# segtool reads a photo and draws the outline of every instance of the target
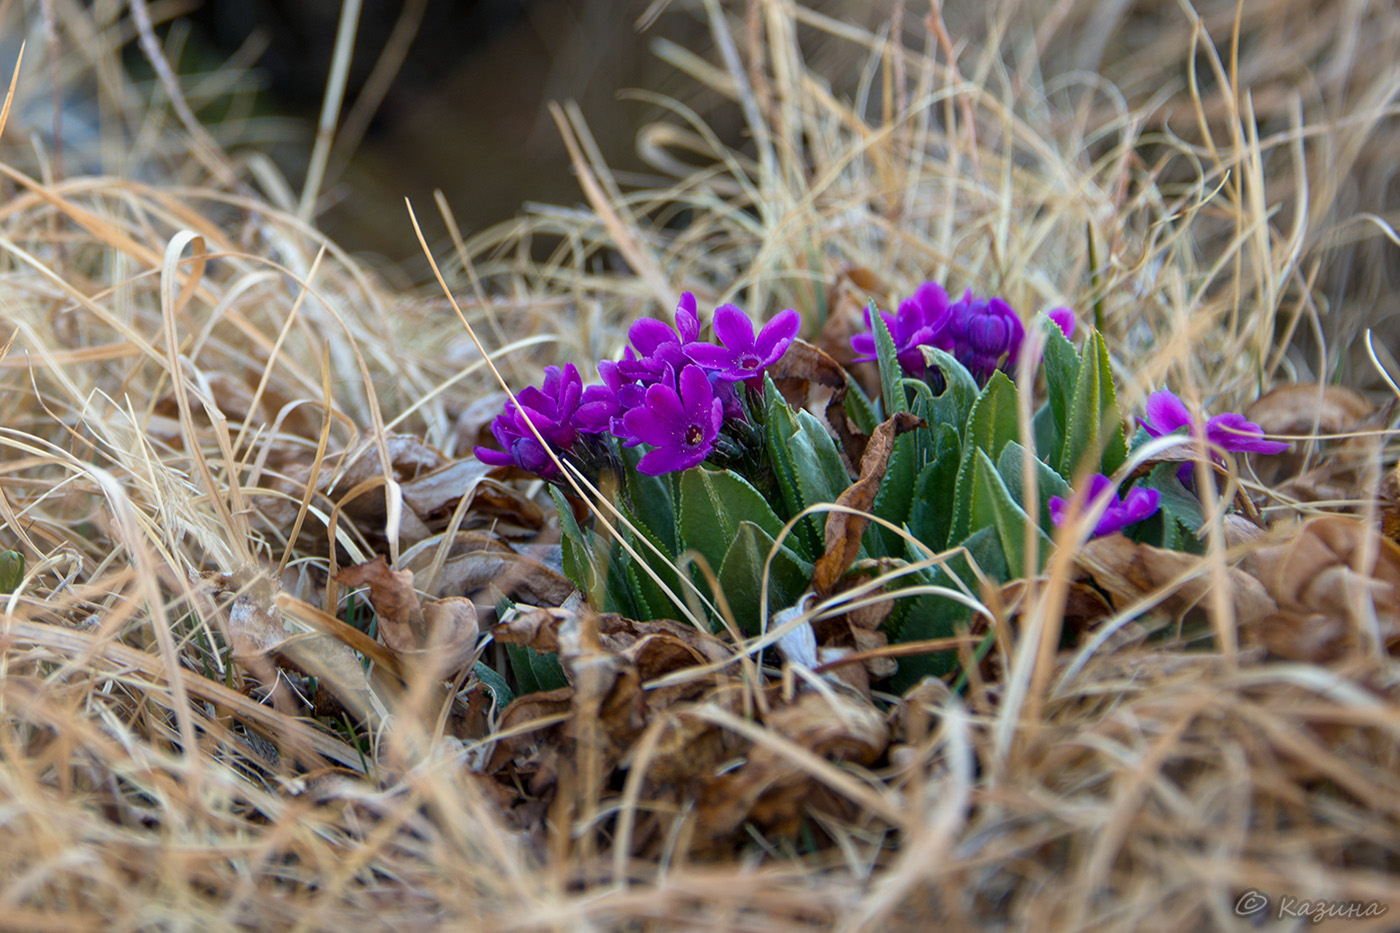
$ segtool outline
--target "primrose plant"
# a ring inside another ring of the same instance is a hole
[[[946,637],[969,616],[964,604],[936,593],[1038,573],[1054,546],[1056,530],[1076,514],[1090,515],[1089,535],[1126,534],[1141,542],[1177,549],[1198,549],[1202,510],[1179,459],[1151,462],[1122,476],[1130,451],[1103,337],[1090,328],[1077,349],[1074,313],[1059,307],[1038,318],[1044,353],[1026,385],[1015,382],[1027,326],[1006,301],[967,293],[954,302],[938,283],[928,282],[890,313],[868,308],[865,331],[850,340],[855,361],[877,363],[881,392],[870,398],[848,372],[826,414],[846,422],[833,426],[783,398],[768,371],[790,350],[802,323],[793,309],[760,326],[730,303],[716,309],[706,341],[693,295],[682,295],[673,326],[651,318],[634,322],[622,358],[598,364],[599,382],[585,387],[575,366],[549,367],[542,385],[521,390],[490,427],[500,449],[476,448],[484,464],[515,467],[551,482],[562,526],[565,569],[594,607],[638,619],[681,618],[685,591],[709,593],[701,561],[717,581],[735,622],[749,635],[760,629],[764,591],[770,613],[792,604],[814,585],[814,568],[827,552],[825,511],[806,509],[835,501],[859,479],[861,454],[837,441],[864,446],[884,423],[914,426],[893,436],[869,513],[886,522],[866,525],[853,559],[843,569],[847,580],[893,567],[905,568],[896,586],[921,594],[897,599],[881,626],[892,643]],[[1132,445],[1177,433],[1206,441],[1215,458],[1233,452],[1275,453],[1285,448],[1238,414],[1199,419],[1170,391],[1152,395]],[[616,536],[576,521],[569,493],[578,479],[597,486],[625,521],[612,523]],[[927,673],[947,673],[955,659],[946,654],[903,658],[890,687],[900,689]],[[1020,427],[1021,394],[1038,384],[1044,389],[1024,443]],[[955,548],[959,556],[932,566],[928,556]],[[676,559],[687,552],[699,557],[687,567]],[[540,658],[520,657],[538,670]]]

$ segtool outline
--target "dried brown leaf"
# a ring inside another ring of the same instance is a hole
[[[346,587],[355,588],[366,586],[370,588],[369,598],[377,616],[380,631],[386,645],[397,651],[416,651],[426,646],[421,637],[424,627],[422,607],[413,586],[414,573],[406,570],[396,571],[391,569],[384,555],[379,555],[373,560],[342,569],[336,576],[336,580]]]
[[[413,586],[414,574],[407,570],[393,571],[382,554],[374,560],[343,569],[335,579],[347,587],[368,586],[383,642],[410,668],[438,679],[451,676],[474,657],[479,631],[476,608],[470,600],[458,597],[421,602]]]
[[[837,504],[868,513],[873,506],[897,436],[923,425],[923,420],[907,412],[900,412],[877,427],[862,455],[860,477],[837,498]],[[838,581],[858,555],[861,539],[870,520],[865,516],[836,511],[827,515],[825,530],[825,552],[816,565],[812,587],[818,595],[824,597],[830,594]]]
[[[1134,542],[1122,535],[1110,535],[1087,542],[1075,556],[1075,565],[1090,575],[1098,586],[1107,592],[1119,609],[1144,597],[1154,595],[1171,588],[1160,604],[1177,616],[1201,602],[1213,586],[1214,576],[1204,564],[1205,558]],[[1243,625],[1264,617],[1276,610],[1276,605],[1258,579],[1236,567],[1227,567],[1226,571],[1237,622]]]
[[[1349,516],[1322,516],[1306,521],[1288,541],[1260,548],[1246,560],[1276,602],[1279,610],[1265,618],[1252,634],[1278,656],[1322,662],[1333,660],[1356,650],[1364,643],[1354,608],[1358,596],[1364,592],[1373,605],[1381,639],[1387,646],[1400,647],[1400,545],[1379,535],[1363,521]]]

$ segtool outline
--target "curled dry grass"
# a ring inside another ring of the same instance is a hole
[[[231,603],[205,585],[213,574],[254,602],[271,589],[332,613],[345,607],[328,571],[427,539],[396,511],[353,511],[348,500],[393,484],[391,435],[407,434],[461,457],[471,403],[493,388],[443,300],[395,289],[297,219],[296,198],[262,160],[177,134],[115,76],[120,24],[81,20],[55,73],[100,101],[106,121],[90,144],[70,122],[63,162],[26,144],[48,71],[32,41],[5,131],[0,267],[7,351],[0,363],[0,541],[29,560],[0,628],[0,922],[15,929],[248,928],[725,928],[995,926],[1066,928],[1230,928],[1240,890],[1363,901],[1391,897],[1400,853],[1400,722],[1394,661],[1374,648],[1292,663],[1182,639],[1116,641],[1057,661],[1056,578],[1035,591],[966,695],[928,686],[906,699],[883,770],[839,767],[759,732],[756,741],[859,805],[860,818],[824,824],[825,845],[759,837],[728,861],[613,859],[565,833],[509,829],[454,742],[432,741],[433,722],[409,704],[377,732],[293,715],[271,702],[225,641]],[[576,150],[588,208],[545,208],[446,248],[453,291],[518,388],[551,360],[591,361],[614,351],[630,318],[669,311],[682,288],[758,311],[796,305],[832,337],[869,296],[887,304],[927,277],[999,293],[1027,312],[1063,303],[1097,314],[1112,341],[1129,408],[1162,382],[1223,409],[1279,379],[1333,374],[1367,385],[1348,344],[1362,322],[1384,327],[1393,312],[1395,102],[1400,25],[1385,3],[1273,2],[1174,9],[1093,3],[1011,4],[973,24],[904,21],[898,43],[792,4],[706,5],[719,51],[712,60],[664,48],[677,66],[734,100],[752,140],[732,150],[682,107],[640,140],[666,182],[625,188],[594,158],[582,117],[565,105],[555,115]],[[852,93],[833,89],[803,66],[808,42],[839,44],[860,67]],[[347,475],[362,456],[377,465],[353,491],[317,477]],[[298,640],[313,638],[301,611],[278,619]],[[1365,626],[1337,605],[1342,626]]]

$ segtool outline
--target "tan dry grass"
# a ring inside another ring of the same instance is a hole
[[[1400,847],[1400,721],[1393,660],[1363,649],[1327,663],[1278,663],[1253,650],[1222,655],[1206,641],[1116,642],[1069,664],[1050,649],[1056,625],[1008,633],[992,661],[999,678],[958,697],[931,685],[908,700],[889,765],[877,774],[802,757],[773,734],[756,736],[825,784],[871,803],[862,819],[824,824],[828,846],[760,838],[729,861],[619,859],[534,824],[513,830],[455,743],[426,741],[433,724],[407,704],[387,731],[355,737],[261,701],[255,652],[233,660],[224,640],[233,603],[204,584],[213,573],[307,643],[309,608],[340,609],[329,565],[432,540],[388,512],[355,514],[305,470],[348,471],[360,449],[371,457],[369,489],[395,488],[391,431],[461,454],[455,418],[490,386],[441,300],[394,290],[295,219],[295,198],[259,158],[191,151],[121,81],[114,57],[118,24],[74,30],[60,73],[100,88],[108,120],[140,141],[117,158],[111,141],[66,140],[65,171],[23,145],[45,77],[36,41],[5,132],[0,281],[9,348],[0,366],[2,545],[20,548],[31,565],[0,630],[0,925],[17,929],[729,928],[1230,928],[1239,891],[1392,901]],[[838,319],[868,294],[888,303],[928,276],[1001,293],[1023,310],[1100,302],[1130,404],[1164,381],[1222,407],[1245,401],[1280,374],[1314,365],[1287,355],[1275,332],[1358,303],[1392,301],[1386,269],[1395,112],[1396,15],[1382,3],[1330,4],[1304,27],[1304,0],[1246,5],[1236,85],[1255,96],[1227,92],[1233,3],[1209,3],[1200,34],[1187,10],[1131,10],[1117,33],[1103,19],[1120,4],[1011,4],[956,34],[909,17],[900,46],[783,2],[724,13],[708,4],[722,60],[673,59],[736,100],[754,143],[735,152],[686,117],[643,138],[658,166],[683,155],[676,182],[625,191],[593,156],[578,114],[561,108],[560,127],[577,144],[590,208],[542,210],[460,244],[453,284],[475,328],[503,347],[518,388],[548,360],[593,360],[616,349],[626,320],[669,309],[681,288],[760,311],[796,304],[815,319]],[[870,64],[850,98],[805,70],[799,34],[824,30]],[[1216,86],[1193,101],[1185,66],[1195,37]],[[1053,617],[1053,586],[1040,589],[1019,618]],[[550,262],[531,261],[528,245],[545,237],[562,243]],[[1111,77],[1056,75],[1058,55]],[[123,166],[121,178],[91,170],[80,157]],[[739,729],[718,706],[696,712]],[[1087,236],[1102,266],[1091,276]]]

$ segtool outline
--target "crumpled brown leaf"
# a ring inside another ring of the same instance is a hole
[[[1245,416],[1271,435],[1333,435],[1363,431],[1360,436],[1344,438],[1329,447],[1322,463],[1302,476],[1298,475],[1305,462],[1306,445],[1296,442],[1292,449],[1276,455],[1254,457],[1255,471],[1265,484],[1276,485],[1285,477],[1293,478],[1285,485],[1286,494],[1301,501],[1345,497],[1348,487],[1354,487],[1358,472],[1372,461],[1378,441],[1376,435],[1364,433],[1368,429],[1382,427],[1385,418],[1363,395],[1345,386],[1313,383],[1280,386],[1264,394],[1244,411]]]
[[[1310,519],[1285,541],[1260,548],[1243,563],[1256,574],[1277,604],[1277,611],[1266,615],[1244,631],[1247,638],[1261,643],[1277,656],[1324,663],[1358,651],[1367,642],[1353,608],[1361,591],[1368,593],[1373,604],[1381,642],[1392,654],[1400,652],[1400,545],[1379,535],[1364,522],[1354,517],[1333,515]],[[1357,566],[1368,548],[1370,557],[1364,566]]]
[[[1206,558],[1134,542],[1122,535],[1109,535],[1086,542],[1074,556],[1076,566],[1090,575],[1098,586],[1108,593],[1118,609],[1149,595],[1171,588],[1160,604],[1168,612],[1178,615],[1201,603],[1214,585],[1214,576],[1204,564]],[[1237,624],[1248,625],[1276,611],[1276,604],[1259,580],[1238,567],[1226,567],[1226,573]]]
[[[586,817],[605,805],[619,768],[641,769],[646,800],[667,802],[642,816],[630,837],[633,852],[653,851],[674,837],[670,822],[692,812],[699,815],[690,844],[698,855],[729,850],[748,822],[783,833],[792,832],[808,807],[852,817],[852,806],[784,753],[689,711],[699,708],[720,710],[737,721],[753,715],[764,728],[825,760],[871,763],[882,755],[890,732],[884,715],[860,692],[831,677],[822,693],[804,689],[788,699],[777,685],[768,685],[758,711],[748,703],[752,691],[728,670],[643,689],[661,677],[730,657],[733,648],[707,634],[668,620],[638,622],[617,616],[559,609],[529,609],[495,629],[497,639],[558,654],[572,686],[519,698],[501,716],[501,731],[525,730],[499,739],[482,771],[546,799],[555,818]],[[650,748],[644,759],[637,756],[643,743]]]
[[[430,673],[437,679],[449,678],[474,658],[479,632],[475,607],[469,599],[454,597],[422,603],[415,592],[412,571],[391,569],[383,555],[379,555],[374,560],[343,569],[335,578],[346,587],[368,586],[384,642],[411,669]]]
[[[577,588],[559,569],[523,552],[529,546],[518,548],[485,532],[458,532],[437,575],[430,583],[434,592],[465,595],[490,587],[494,592],[491,603],[502,595],[533,605],[544,606],[561,606]],[[438,547],[431,547],[405,557],[405,566],[418,577],[426,573],[433,563]]]
[[[701,795],[698,824],[711,842],[721,843],[750,821],[764,830],[788,836],[795,834],[808,807],[849,819],[856,817],[854,803],[830,792],[828,788],[779,749],[761,742],[751,744],[743,764],[711,779]],[[826,693],[801,692],[788,704],[775,707],[764,718],[764,727],[826,760],[870,765],[884,752],[891,734],[886,716],[860,695],[837,689]]]
[[[488,477],[489,468],[473,458],[450,460],[415,436],[389,433],[384,439],[392,479],[399,485],[403,501],[398,540],[409,545],[445,528],[463,498],[470,500],[464,528],[489,526],[498,535],[513,537],[536,536],[547,521],[539,506],[508,485]],[[368,438],[349,451],[329,452],[316,472],[316,492],[340,506],[337,522],[354,524],[372,542],[383,539],[388,512],[383,484],[384,471],[378,446]],[[299,450],[295,458],[279,461],[277,472],[265,481],[282,496],[254,496],[256,508],[266,522],[284,532],[294,520],[313,471],[312,451]],[[325,540],[323,528],[305,527],[302,532],[311,536],[313,542]]]
[[[925,424],[924,420],[908,412],[899,412],[876,428],[862,456],[860,478],[837,497],[837,504],[869,513],[875,501],[897,436]],[[813,589],[821,598],[830,595],[839,579],[851,565],[858,555],[862,536],[870,520],[865,516],[833,511],[827,515],[825,527],[825,554],[817,561],[813,577]]]

